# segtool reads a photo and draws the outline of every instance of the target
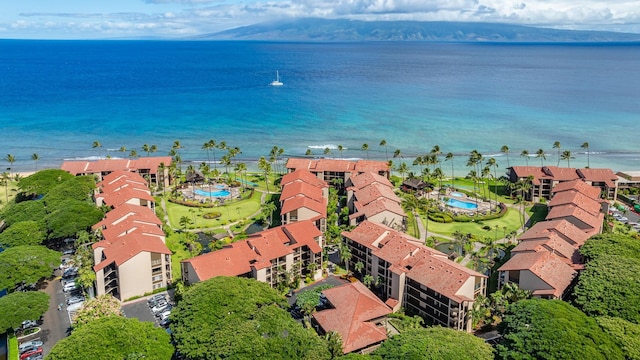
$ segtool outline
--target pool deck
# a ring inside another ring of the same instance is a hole
[[[206,203],[212,201],[218,201],[223,202],[232,199],[240,197],[240,192],[239,188],[230,187],[224,184],[218,184],[206,185],[198,185],[194,187],[189,187],[181,190],[183,196],[187,199],[194,200],[198,201],[202,203]],[[228,191],[229,195],[225,196],[207,195],[202,195],[195,193],[195,190],[199,190],[214,193],[218,191]]]

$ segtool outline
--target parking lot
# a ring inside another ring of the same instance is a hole
[[[159,317],[154,316],[150,307],[149,306],[148,301],[152,296],[145,297],[128,302],[122,305],[122,310],[125,316],[131,318],[136,318],[142,321],[153,322],[156,326],[160,326],[161,321]],[[165,295],[168,305],[175,305],[173,299],[172,292],[163,292],[156,295]]]

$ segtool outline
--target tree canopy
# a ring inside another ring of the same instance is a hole
[[[604,317],[596,318],[597,323],[603,328],[606,333],[610,334],[616,343],[621,347],[626,359],[632,359],[636,360],[640,359],[640,325],[632,323],[620,318]]]
[[[588,359],[592,360],[601,359],[624,359],[621,350],[611,337],[600,328],[594,319],[589,317],[578,309],[563,301],[555,300],[530,299],[517,302],[508,307],[502,322],[497,328],[503,335],[503,342],[497,346],[498,357],[504,359]]]
[[[580,275],[578,282],[573,291],[574,303],[587,314],[593,316],[608,316],[619,317],[635,323],[640,324],[640,279],[640,242],[630,236],[619,234],[608,234],[590,238],[580,250],[587,260],[584,271]]]
[[[119,301],[110,294],[98,296],[85,302],[82,308],[77,313],[74,319],[73,318],[75,327],[79,327],[100,319],[112,316],[122,316],[121,305]]]
[[[462,360],[467,359],[472,360],[493,359],[493,349],[481,339],[471,334],[447,328],[439,327],[411,329],[394,336],[390,338],[381,345],[381,347],[374,352],[371,357],[375,359],[451,359]]]
[[[71,360],[83,360],[88,359],[101,360],[124,359],[149,359],[170,360],[174,351],[170,343],[170,338],[164,329],[156,327],[150,322],[141,322],[137,319],[114,316],[96,320],[74,330],[70,336],[56,343],[47,357],[48,360],[56,360],[60,359]]]
[[[49,249],[43,246],[16,246],[7,249],[0,253],[0,289],[12,289],[17,285],[23,282],[27,284],[36,283],[42,278],[51,276],[54,268],[58,267],[61,262],[60,253]]]
[[[10,226],[16,223],[24,221],[35,221],[44,225],[44,219],[46,215],[45,203],[41,201],[24,201],[19,203],[9,203],[3,210],[2,217],[8,226]]]
[[[46,238],[46,232],[41,223],[31,220],[14,223],[0,234],[0,243],[4,248],[23,245],[41,245]]]
[[[87,201],[67,200],[60,203],[58,207],[47,215],[45,219],[49,233],[49,239],[56,239],[76,236],[79,231],[86,230],[101,220],[104,215],[101,210],[94,205]]]
[[[49,169],[45,170],[41,170],[27,177],[21,179],[18,183],[18,188],[23,192],[29,194],[35,194],[44,195],[52,188],[66,180],[74,178],[74,176],[64,170],[56,169]]]
[[[183,298],[172,312],[171,324],[177,351],[188,359],[216,359],[221,358],[242,359],[249,358],[290,359],[294,358],[315,359],[328,359],[329,353],[325,341],[316,335],[312,329],[305,329],[290,316],[283,308],[285,306],[284,297],[264,283],[251,279],[231,277],[218,277],[196,284],[185,292]]]
[[[81,177],[74,177],[64,181],[49,189],[43,199],[48,207],[58,207],[63,202],[68,200],[89,201],[92,190],[96,186],[93,177],[83,176]]]
[[[3,333],[7,330],[19,327],[24,320],[37,320],[46,312],[49,306],[49,295],[43,292],[37,291],[20,292],[20,291],[12,293],[0,298],[0,329],[0,333]]]

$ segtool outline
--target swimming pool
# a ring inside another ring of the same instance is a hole
[[[463,193],[455,192],[451,192],[450,195],[454,197],[463,197],[464,195]]]
[[[209,197],[209,196],[218,197],[225,197],[230,195],[230,192],[226,190],[221,190],[210,192],[199,189],[197,189],[193,192],[197,195]]]
[[[458,208],[470,210],[475,210],[478,208],[476,204],[468,202],[456,200],[457,199],[449,199],[446,203],[446,205]]]

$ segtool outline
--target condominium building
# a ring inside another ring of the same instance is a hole
[[[314,279],[319,279],[321,275],[323,236],[312,221],[306,220],[280,226],[250,235],[248,239],[229,244],[222,249],[181,261],[183,281],[187,284],[192,284],[218,276],[236,276],[252,278],[269,284],[274,288],[281,282],[289,282],[296,278],[300,279],[308,276]]]
[[[397,230],[404,230],[406,226],[406,215],[401,206],[401,201],[393,190],[393,186],[388,179],[375,173],[369,172],[365,172],[359,174],[353,175],[348,179],[346,184],[347,196],[347,204],[350,213],[349,217],[350,225],[355,226],[363,221],[367,220],[389,226]]]
[[[514,166],[507,169],[507,176],[511,184],[531,177],[531,189],[525,195],[525,199],[529,201],[538,201],[541,199],[545,199],[549,200],[552,196],[552,191],[554,187],[561,183],[574,180],[581,180],[587,184],[598,189],[608,199],[616,200],[617,192],[618,176],[609,169],[587,169],[565,168],[553,166],[545,166],[541,167],[531,166]]]
[[[538,222],[519,238],[519,243],[511,252],[511,258],[499,268],[499,287],[509,282],[517,284],[521,289],[530,290],[535,297],[554,299],[561,299],[569,292],[583,266],[584,260],[578,251],[588,238],[601,232],[605,214],[608,209],[607,202],[599,199],[600,189],[589,185],[580,178],[558,184],[551,192],[553,196],[548,204],[549,210],[546,221]]]
[[[351,256],[346,265],[351,269],[362,268],[359,274],[372,276],[376,285],[376,294],[390,307],[395,311],[402,307],[412,313],[419,314],[435,325],[439,325],[465,331],[471,331],[471,308],[477,296],[486,294],[486,276],[449,260],[446,254],[423,245],[419,240],[384,225],[365,220],[351,231],[342,233],[344,244],[349,248]]]
[[[366,172],[372,172],[387,178],[390,176],[390,167],[387,162],[379,161],[361,160],[355,161],[339,159],[317,159],[289,158],[286,166],[289,172],[292,172],[299,169],[306,169],[320,179],[331,185],[342,189],[345,185],[347,181],[351,176]]]
[[[284,175],[281,181],[281,196],[280,194],[281,220],[281,224],[288,224],[299,221],[311,220],[322,233],[326,232],[326,226],[328,195],[328,185],[324,181],[319,179],[308,171],[300,169],[285,175]]]
[[[97,175],[98,181],[102,181],[104,176],[116,171],[134,172],[142,176],[148,182],[157,184],[161,182],[165,186],[169,186],[170,181],[168,169],[172,162],[172,158],[168,156],[163,157],[143,157],[135,159],[105,159],[90,161],[64,161],[60,168],[76,176],[85,175]]]
[[[125,171],[116,171],[105,175],[97,187],[97,191],[94,197],[98,206],[106,205],[112,208],[101,221],[92,227],[101,231],[102,240],[92,244],[96,277],[95,285],[97,295],[110,294],[121,300],[145,294],[169,285],[172,279],[171,260],[171,252],[165,244],[165,235],[161,228],[162,224],[153,211],[155,203],[141,175]]]

